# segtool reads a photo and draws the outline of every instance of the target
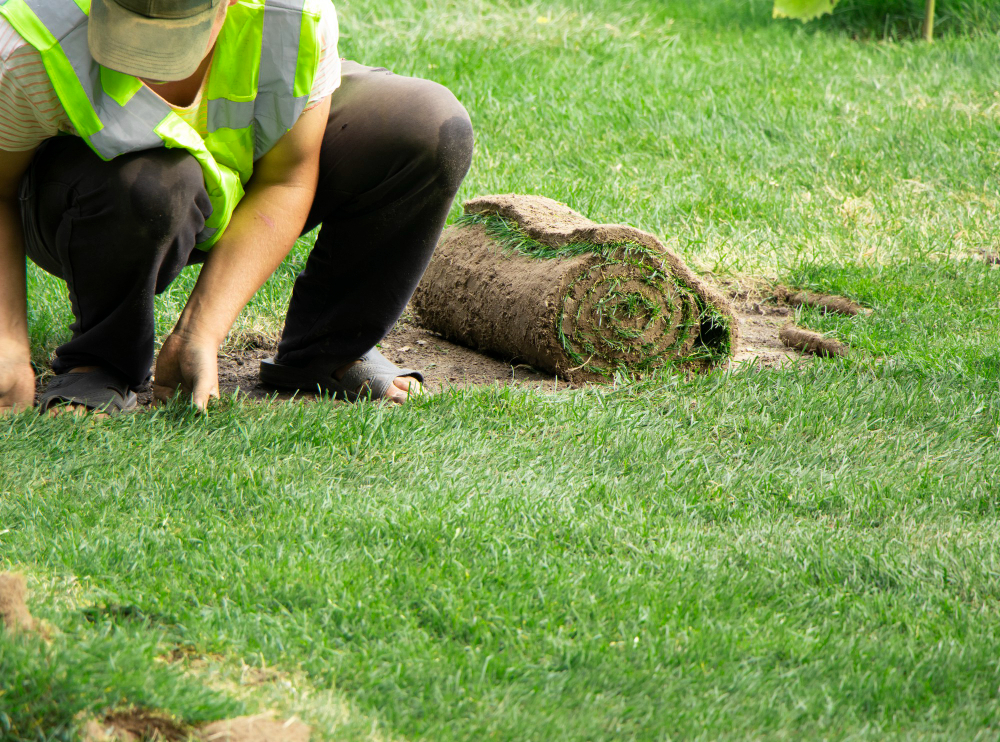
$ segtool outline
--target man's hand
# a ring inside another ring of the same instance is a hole
[[[34,403],[35,389],[35,375],[30,362],[20,354],[0,354],[0,416],[21,411],[32,407]]]
[[[30,363],[30,348],[27,330],[25,269],[25,259],[20,216],[17,198],[20,182],[33,156],[33,152],[10,153],[0,150],[0,415],[32,407],[34,402],[34,373]]]
[[[210,399],[219,397],[217,356],[218,345],[214,341],[195,338],[176,331],[167,337],[157,357],[152,387],[154,399],[159,402],[164,402],[173,397],[177,391],[190,396],[192,404],[201,412],[206,411]]]
[[[285,257],[296,241],[306,220],[316,192],[320,150],[331,103],[328,97],[323,103],[303,114],[293,128],[257,163],[243,199],[237,207],[224,235],[208,254],[196,284],[174,329],[160,351],[155,370],[154,395],[159,400],[169,398],[178,387],[192,396],[192,403],[204,411],[210,398],[218,396],[217,353],[238,314]]]

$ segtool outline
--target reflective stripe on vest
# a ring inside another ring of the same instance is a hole
[[[222,235],[252,173],[254,162],[268,152],[298,119],[307,104],[319,59],[318,21],[320,0],[244,0],[229,8],[227,20],[219,36],[206,87],[208,134],[204,139],[149,88],[134,77],[101,67],[91,57],[87,40],[88,0],[0,0],[0,12],[23,38],[38,50],[53,87],[76,131],[102,159],[109,160],[122,154],[165,146],[187,149],[201,165],[213,212],[197,239],[199,249],[208,250]]]

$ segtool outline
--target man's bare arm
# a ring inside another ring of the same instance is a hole
[[[34,374],[30,364],[30,349],[28,337],[26,302],[25,257],[18,199],[18,191],[21,180],[33,156],[34,151],[13,153],[0,151],[0,415],[32,406],[34,397]]]
[[[196,406],[204,410],[210,397],[218,395],[217,352],[239,313],[287,255],[300,233],[310,210],[317,186],[320,150],[329,112],[330,99],[303,114],[295,125],[266,156],[257,162],[245,196],[235,211],[225,235],[211,250],[195,287],[173,331],[164,344],[157,361],[153,392],[159,400],[167,398],[179,387],[190,393]]]

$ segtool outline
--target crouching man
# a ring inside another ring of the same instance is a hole
[[[420,388],[420,373],[395,367],[374,349],[402,313],[428,262],[471,157],[472,131],[467,113],[450,92],[434,83],[338,59],[336,13],[328,0],[90,0],[48,0],[6,0],[0,7],[0,413],[32,406],[35,393],[26,319],[25,256],[67,284],[75,319],[70,340],[56,350],[53,379],[39,399],[43,410],[119,412],[136,405],[135,391],[147,381],[154,354],[154,295],[165,290],[187,264],[204,263],[196,285],[156,360],[152,391],[161,400],[181,389],[202,410],[218,392],[217,352],[239,312],[283,260],[301,233],[323,224],[314,248],[295,283],[278,353],[261,366],[261,381],[283,389],[323,390],[342,398],[374,397],[403,402]]]

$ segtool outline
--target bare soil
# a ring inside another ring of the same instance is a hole
[[[548,391],[556,391],[581,386],[552,375],[544,374],[519,361],[485,354],[451,342],[419,326],[411,314],[407,313],[380,345],[382,353],[396,365],[418,369],[424,373],[427,390],[433,394],[449,388],[461,388],[493,384]],[[729,298],[739,324],[739,342],[729,367],[737,367],[748,363],[767,368],[808,362],[802,353],[783,344],[778,334],[793,314],[793,309],[776,302],[769,287],[750,279],[737,283],[731,282],[718,287]],[[238,343],[223,350],[219,357],[220,392],[224,397],[236,392],[250,400],[286,400],[293,397],[310,398],[315,395],[280,392],[260,384],[258,374],[259,360],[272,356],[276,349],[276,339],[261,335],[250,339],[242,338]],[[148,388],[139,394],[139,406],[149,406],[153,402]],[[39,378],[39,392],[48,379]]]
[[[792,314],[792,310],[762,301],[733,299],[740,326],[740,342],[730,362],[730,368],[740,367],[744,364],[753,364],[763,368],[773,368],[802,363],[804,359],[801,354],[783,344],[779,338],[780,328],[785,325]]]
[[[716,284],[729,299],[735,310],[740,327],[739,340],[729,367],[737,368],[745,364],[752,364],[762,368],[773,368],[808,362],[801,353],[784,345],[779,338],[780,330],[794,314],[794,310],[775,299],[771,283],[763,279],[747,276],[717,281]]]
[[[84,725],[82,735],[84,742],[179,742],[190,738],[189,728],[165,714],[145,708],[134,708],[110,711],[99,721],[93,720]]]
[[[488,356],[448,341],[414,324],[411,318],[405,315],[379,346],[384,356],[402,368],[414,368],[424,373],[426,390],[434,394],[450,387],[480,386],[494,383],[549,390],[566,388],[570,385],[563,380],[541,374],[531,367]],[[226,396],[237,392],[252,400],[287,400],[295,396],[307,399],[315,394],[280,392],[259,383],[259,361],[274,355],[276,346],[267,347],[246,348],[236,353],[223,352],[219,357],[220,394]],[[150,405],[152,401],[151,392],[147,389],[139,394],[139,405]]]
[[[415,319],[407,313],[381,344],[381,352],[396,365],[422,370],[428,392],[435,393],[451,387],[461,388],[494,384],[549,391],[580,387],[559,377],[541,373],[527,365],[479,352],[451,342],[417,325]],[[803,361],[802,354],[784,345],[779,338],[779,331],[788,321],[793,311],[786,306],[777,305],[761,292],[744,290],[728,293],[740,326],[739,344],[730,365],[753,363],[763,367],[775,367]],[[246,349],[237,354],[220,355],[220,391],[224,395],[239,391],[252,399],[290,399],[293,395],[276,391],[260,384],[258,378],[259,360],[273,355],[274,346]],[[148,392],[140,400],[148,404]]]
[[[211,723],[200,728],[197,733],[197,737],[205,742],[308,742],[310,735],[310,727],[296,720],[278,721],[266,716],[246,716]]]
[[[197,728],[191,728],[158,711],[140,708],[108,712],[101,720],[92,720],[83,725],[81,736],[84,742],[179,742],[183,740],[200,740],[204,742],[309,742],[310,728],[297,720],[279,721],[268,715],[246,716],[212,722]]]
[[[14,573],[0,573],[0,624],[10,632],[30,631],[35,628],[35,622],[27,607],[26,600],[27,593],[25,577]]]

